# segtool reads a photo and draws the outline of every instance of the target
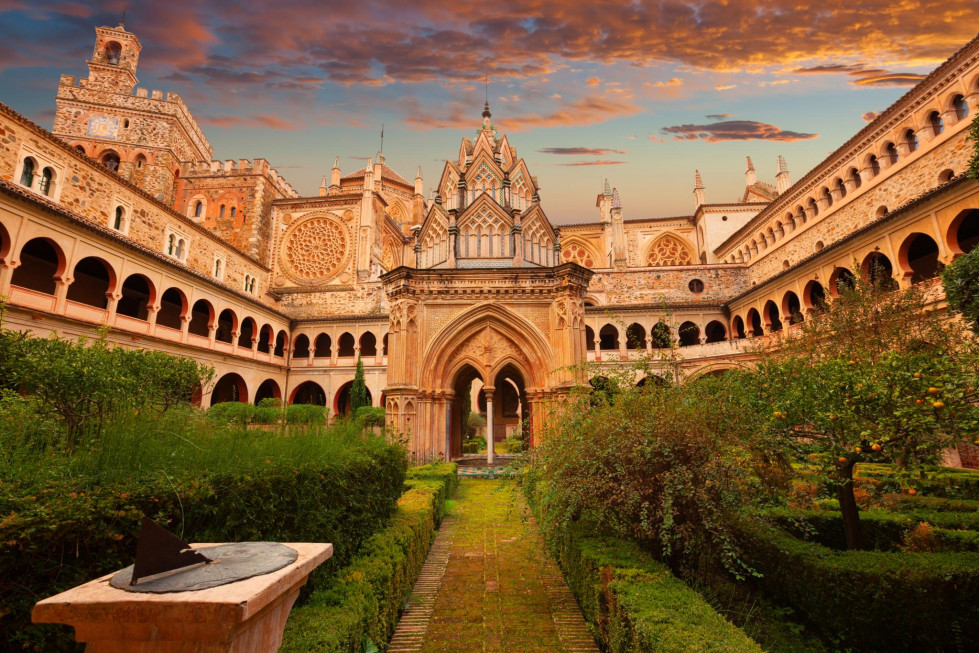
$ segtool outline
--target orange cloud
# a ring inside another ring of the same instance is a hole
[[[513,133],[532,128],[576,126],[596,124],[618,117],[639,114],[643,108],[626,101],[595,96],[587,96],[574,102],[565,102],[554,109],[545,112],[495,118],[493,122],[499,122],[502,130]],[[407,99],[401,103],[410,110],[404,122],[410,127],[418,130],[441,129],[467,129],[476,124],[472,107],[458,102],[451,103],[447,112],[440,116],[427,108],[423,108],[417,100]]]
[[[570,147],[549,147],[538,150],[539,152],[547,154],[566,155],[576,155],[580,156],[584,155],[597,156],[612,154],[626,155],[625,151],[616,149],[606,148]]]
[[[594,161],[579,161],[571,163],[555,164],[564,167],[602,166],[619,165],[629,163],[625,161],[609,160],[598,160]]]
[[[818,137],[818,134],[803,133],[784,130],[774,125],[755,121],[741,120],[733,120],[700,125],[688,124],[665,127],[661,129],[661,133],[673,136],[674,140],[680,141],[691,140],[701,140],[709,142],[716,142],[738,140],[758,140],[791,141],[806,140]]]
[[[201,122],[206,125],[211,125],[219,127],[254,127],[278,130],[292,131],[297,129],[302,126],[300,123],[292,122],[283,119],[277,116],[267,115],[259,115],[251,117],[244,117],[232,115],[205,117]]]

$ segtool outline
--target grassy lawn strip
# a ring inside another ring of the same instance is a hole
[[[456,465],[452,463],[438,463],[408,470],[407,491],[398,500],[397,510],[388,527],[368,539],[349,565],[338,571],[332,579],[315,590],[305,604],[294,609],[288,620],[281,652],[285,653],[338,651],[361,652],[365,638],[382,647],[394,632],[399,614],[421,569],[437,528],[445,512],[445,503],[457,486]]]

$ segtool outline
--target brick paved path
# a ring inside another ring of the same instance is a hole
[[[519,491],[513,483],[495,480],[462,479],[451,514],[443,523],[388,650],[392,653],[458,651],[513,651],[598,652],[580,611],[556,564],[546,551],[536,525]]]

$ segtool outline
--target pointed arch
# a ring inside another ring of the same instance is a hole
[[[603,259],[593,247],[580,238],[571,238],[562,242],[561,263],[573,262],[588,268],[602,267]]]
[[[654,239],[647,248],[644,260],[646,265],[652,267],[690,265],[694,263],[695,257],[689,243],[683,238],[670,232],[667,232]]]

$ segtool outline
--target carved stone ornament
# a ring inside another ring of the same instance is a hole
[[[521,360],[526,359],[515,344],[491,327],[487,327],[466,341],[455,352],[454,359],[470,358],[480,362],[487,368],[492,367],[497,361],[508,356]]]
[[[324,283],[333,279],[345,269],[351,253],[350,239],[347,227],[333,214],[315,214],[293,225],[284,236],[281,254],[281,261],[284,273],[295,283],[306,285]]]

